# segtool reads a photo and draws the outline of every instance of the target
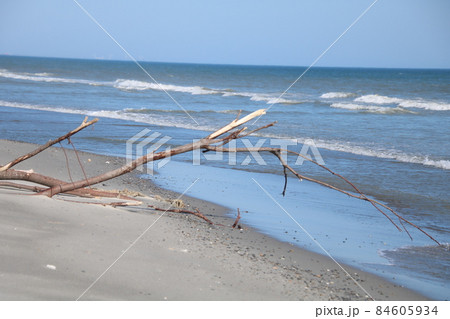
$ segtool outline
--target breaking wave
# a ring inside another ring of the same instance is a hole
[[[249,97],[251,101],[263,101],[267,103],[268,104],[299,104],[304,103],[304,101],[298,100],[292,100],[283,98],[279,98],[279,94],[256,93],[249,92],[225,92],[221,95],[226,97],[230,96]]]
[[[216,89],[198,86],[185,86],[169,84],[159,83],[128,79],[118,79],[114,81],[95,81],[83,79],[78,79],[55,77],[48,73],[19,73],[11,72],[5,69],[0,69],[0,77],[19,80],[60,83],[79,84],[98,86],[106,86],[113,87],[120,90],[127,91],[141,91],[150,90],[168,92],[177,92],[195,95],[209,95],[216,94],[225,97],[229,97],[233,96],[250,98],[250,100],[266,102],[268,104],[299,104],[304,101],[282,98],[278,98],[279,94],[275,93],[271,94],[267,93],[237,92],[230,89]]]
[[[182,86],[166,84],[159,84],[143,81],[119,79],[114,82],[114,87],[120,89],[130,91],[135,90],[139,91],[148,90],[152,90],[188,93],[194,95],[209,95],[213,94],[220,95],[224,97],[246,97],[253,101],[262,101],[268,104],[273,104],[277,103],[284,104],[299,104],[303,101],[284,99],[286,98],[280,98],[275,94],[245,92],[236,92],[230,89],[215,89],[197,86]]]
[[[435,111],[446,111],[450,110],[450,104],[441,102],[421,100],[422,99],[404,99],[373,94],[374,95],[364,95],[353,100],[356,102],[359,102],[371,104],[385,105],[390,104],[395,104],[401,107],[406,108],[417,108]]]
[[[354,110],[372,113],[386,114],[401,113],[415,113],[411,111],[400,107],[384,107],[380,106],[366,105],[350,103],[332,103],[330,106],[334,108],[337,108],[350,110]]]
[[[48,82],[80,84],[99,86],[102,85],[108,85],[109,82],[104,82],[87,80],[83,79],[75,79],[55,77],[49,76],[52,74],[46,73],[15,73],[4,69],[0,69],[0,77],[9,78],[11,79],[22,80],[41,82]]]
[[[193,95],[221,94],[222,92],[218,90],[211,89],[198,86],[181,86],[166,84],[160,84],[143,81],[133,80],[119,79],[115,81],[113,87],[124,90],[139,90],[137,91],[148,90],[167,91],[176,92],[189,93]]]
[[[378,149],[374,149],[362,146],[354,145],[350,143],[343,143],[339,141],[334,142],[330,141],[318,140],[314,140],[317,147],[337,151],[351,153],[356,155],[360,155],[388,159],[392,159],[400,162],[409,163],[419,164],[427,166],[431,166],[442,169],[446,170],[450,170],[450,160],[437,159],[433,159],[426,155],[422,155],[408,154],[394,149],[388,150]]]
[[[183,114],[187,113],[183,110],[179,109],[153,109],[141,108],[139,109],[128,108],[124,109],[125,112],[136,113],[144,114],[161,113],[178,113]],[[193,110],[188,110],[188,113],[212,113],[233,114],[238,114],[238,110],[230,110],[226,109],[228,110],[201,110],[197,111]]]
[[[343,92],[329,92],[321,95],[320,98],[328,99],[337,98],[348,98],[356,95],[355,93]]]
[[[196,125],[188,123],[183,119],[178,121],[177,119],[158,116],[154,116],[150,114],[145,114],[129,112],[125,110],[86,110],[74,108],[58,107],[23,103],[3,101],[0,100],[0,106],[15,108],[28,109],[61,113],[72,114],[77,114],[95,117],[100,117],[123,120],[162,126],[173,127],[197,130],[211,131],[217,129],[211,126],[205,125]]]
[[[437,159],[433,159],[426,155],[420,155],[408,154],[398,150],[392,149],[376,149],[358,145],[348,142],[329,140],[306,138],[294,138],[285,136],[266,134],[261,134],[259,135],[270,138],[285,139],[294,141],[300,144],[311,144],[312,140],[316,147],[333,151],[343,152],[358,155],[388,159],[392,159],[401,162],[419,164],[427,166],[432,166],[441,169],[450,170],[450,160]]]
[[[76,114],[132,121],[154,125],[173,127],[196,130],[207,131],[211,131],[218,128],[210,125],[194,125],[186,122],[184,118],[179,120],[174,117],[159,116],[150,113],[159,112],[174,112],[172,113],[183,112],[178,110],[156,110],[136,109],[114,110],[85,110],[74,108],[65,108],[52,106],[31,104],[5,101],[0,101],[0,106],[16,108],[29,109],[62,113]],[[387,150],[370,148],[340,141],[314,139],[315,145],[320,148],[366,156],[390,159],[402,162],[419,164],[427,166],[431,166],[446,170],[450,170],[450,160],[438,159],[433,159],[426,155],[419,155],[409,154],[396,150]],[[288,139],[294,140],[300,143],[308,143],[308,139],[295,139],[291,137],[286,137],[274,135],[268,135],[264,134],[263,136],[271,138]],[[225,113],[235,113],[235,110],[221,110],[210,112]]]

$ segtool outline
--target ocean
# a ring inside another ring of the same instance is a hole
[[[239,154],[234,160],[227,155],[196,154],[202,164],[194,163],[192,154],[184,154],[155,169],[155,175],[143,170],[142,178],[150,178],[161,186],[182,192],[198,178],[188,194],[230,207],[232,217],[237,207],[244,211],[243,222],[281,240],[321,253],[330,254],[337,260],[374,273],[437,299],[450,299],[450,185],[450,70],[342,68],[312,68],[280,98],[280,95],[305,71],[304,67],[217,65],[141,62],[157,84],[133,62],[0,56],[0,138],[41,144],[76,127],[86,115],[101,118],[93,129],[88,129],[76,135],[73,140],[78,149],[107,155],[126,156],[126,141],[145,129],[168,138],[163,147],[174,147],[205,136],[234,119],[240,109],[243,115],[261,108],[268,109],[266,115],[249,125],[249,130],[276,120],[276,125],[246,140],[247,145],[268,146],[285,144],[291,150],[308,152],[315,159],[321,158],[327,167],[348,178],[368,195],[390,206],[403,216],[421,227],[443,244],[438,246],[426,236],[410,228],[414,241],[404,232],[400,232],[385,218],[369,204],[304,181],[289,178],[286,196],[281,195],[284,183],[282,168],[274,157]],[[351,190],[326,171],[307,163],[299,163],[293,158],[288,161],[303,174]]]

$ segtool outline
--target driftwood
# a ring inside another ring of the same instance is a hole
[[[404,229],[407,233],[411,237],[405,226],[405,223],[419,230],[438,244],[440,243],[420,227],[409,221],[384,204],[368,197],[347,179],[313,160],[299,153],[279,148],[229,148],[223,147],[231,141],[245,137],[257,131],[273,126],[275,122],[260,127],[249,132],[242,125],[265,114],[265,109],[260,109],[240,119],[238,115],[233,121],[202,139],[195,142],[179,146],[168,150],[157,152],[155,150],[130,162],[123,166],[99,175],[91,177],[76,181],[66,182],[47,176],[28,171],[21,171],[12,169],[13,166],[35,155],[49,147],[66,139],[70,140],[71,136],[86,127],[95,123],[97,119],[87,122],[87,117],[78,128],[40,147],[34,151],[18,158],[5,165],[0,167],[0,180],[20,180],[33,182],[42,186],[31,189],[39,194],[51,197],[60,193],[68,193],[79,196],[105,196],[129,199],[117,192],[107,192],[90,188],[86,188],[130,172],[144,164],[199,149],[205,152],[213,151],[228,152],[247,152],[270,153],[277,157],[283,167],[284,177],[284,186],[281,194],[285,195],[288,179],[288,171],[301,180],[306,180],[340,192],[357,199],[367,201],[381,213],[400,231]],[[347,183],[356,193],[350,192],[325,182],[300,174],[287,164],[281,154],[288,154],[300,156],[327,171]],[[29,187],[10,182],[5,186],[23,188]],[[235,228],[240,217],[240,213],[238,212]],[[392,219],[397,219],[402,228]]]
[[[88,122],[86,116],[85,118],[81,125],[75,129],[60,137],[54,140],[52,140],[43,145],[31,152],[20,157],[1,167],[0,168],[0,172],[1,172],[5,171],[19,163],[38,154],[51,146],[71,137],[73,135],[87,127],[99,121],[98,120],[97,118],[96,118]]]

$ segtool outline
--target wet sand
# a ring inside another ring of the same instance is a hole
[[[246,226],[245,219],[241,220],[242,230],[230,228],[234,220],[226,217],[227,209],[212,203],[185,196],[181,198],[189,210],[198,209],[217,225],[211,225],[193,215],[156,211],[143,207],[114,207],[83,203],[84,199],[63,195],[52,198],[31,195],[27,192],[0,186],[0,300],[121,300],[370,300],[369,295],[376,300],[427,300],[423,296],[405,288],[397,286],[374,275],[343,265],[346,270],[358,283],[360,287],[331,259],[273,239]],[[126,189],[139,192],[146,196],[136,198],[144,203],[167,208],[169,203],[161,199],[177,199],[179,194],[159,188],[146,180],[139,179],[137,174],[132,173],[96,186],[103,189]],[[32,169],[36,172],[67,180],[68,175],[64,153],[60,148],[52,148],[16,166],[15,169]],[[122,165],[123,159],[78,152],[88,177]],[[32,144],[0,140],[0,163],[4,164],[36,147]],[[66,151],[70,159],[71,175],[74,180],[81,179],[83,175],[72,151]]]

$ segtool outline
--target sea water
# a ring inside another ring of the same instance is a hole
[[[390,206],[403,216],[421,227],[443,244],[440,248],[426,236],[409,227],[414,240],[410,240],[405,232],[400,232],[371,205],[314,185],[289,178],[286,196],[281,195],[284,183],[282,168],[274,157],[263,156],[264,164],[255,157],[241,154],[232,162],[227,155],[207,160],[204,154],[198,154],[201,165],[194,165],[192,154],[181,155],[159,169],[154,176],[145,175],[161,185],[182,192],[194,182],[189,194],[249,212],[243,214],[243,221],[274,237],[325,254],[329,253],[336,259],[375,273],[439,299],[449,299],[450,240],[449,187],[450,159],[450,70],[331,68],[313,68],[284,94],[280,96],[304,71],[305,67],[211,65],[142,62],[142,66],[156,79],[157,84],[133,62],[0,56],[0,138],[42,143],[77,126],[85,115],[102,119],[93,129],[87,129],[72,139],[80,149],[97,153],[126,156],[126,141],[146,128],[169,138],[164,147],[180,145],[205,136],[236,117],[238,110],[244,115],[261,108],[267,108],[267,114],[249,125],[249,130],[276,120],[275,126],[259,132],[247,141],[247,145],[271,146],[272,141],[288,142],[288,148],[300,152],[303,146],[314,159],[318,159],[312,151],[317,147],[318,154],[327,167],[348,178],[366,194]],[[298,165],[294,156],[289,163],[302,174],[352,190],[326,171],[311,164]]]

